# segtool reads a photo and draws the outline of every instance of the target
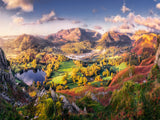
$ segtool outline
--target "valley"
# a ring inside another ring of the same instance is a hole
[[[76,29],[62,30],[55,34],[42,38],[42,37],[24,34],[11,39],[7,39],[7,43],[3,40],[2,48],[7,57],[8,61],[9,62],[4,65],[2,55],[0,57],[1,72],[5,72],[12,71],[14,83],[18,88],[21,94],[26,94],[25,99],[22,103],[11,97],[9,92],[5,97],[1,94],[0,99],[4,99],[4,103],[0,103],[0,106],[4,106],[5,100],[13,108],[21,119],[77,119],[75,120],[87,118],[91,119],[100,117],[100,119],[117,119],[121,118],[126,119],[145,119],[151,116],[155,116],[159,115],[159,104],[154,104],[155,102],[159,102],[159,74],[160,76],[159,63],[159,42],[160,36],[154,33],[135,34],[131,37],[117,32],[108,32],[103,35],[94,31],[78,28],[74,28]],[[151,114],[146,116],[148,110]],[[5,88],[0,91],[5,93]],[[9,66],[7,68],[3,68],[3,66]],[[14,99],[11,103],[9,99]],[[4,82],[6,79],[0,79]],[[2,115],[7,115],[6,113],[2,113]],[[3,86],[3,82],[0,85]],[[0,75],[3,78],[1,74]]]

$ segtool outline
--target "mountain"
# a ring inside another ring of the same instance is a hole
[[[42,38],[36,36],[28,35],[24,34],[25,35],[18,36],[14,41],[13,40],[11,44],[12,44],[14,48],[17,48],[22,51],[29,49],[37,49],[37,50],[45,48],[47,46],[52,46],[53,44],[53,43],[49,41]]]
[[[49,35],[45,38],[48,39],[54,42],[55,43],[59,43],[59,44],[61,43],[62,44],[70,42],[80,42],[86,40],[91,41],[89,42],[94,42],[99,39],[101,38],[101,34],[95,31],[87,29],[77,28],[71,28],[73,29],[62,30],[54,34]]]
[[[143,35],[145,34],[149,34],[150,33],[144,30],[137,30],[130,38],[133,40],[137,40],[138,39]]]
[[[102,35],[101,39],[97,41],[97,45],[98,43],[97,48],[99,46],[105,48],[105,47],[116,46],[124,46],[131,45],[131,40],[128,36],[121,33],[115,32],[106,32],[106,33]]]
[[[136,53],[137,55],[141,55],[146,53],[146,54],[150,53],[148,54],[155,54],[156,50],[157,42],[157,35],[153,33],[147,33],[149,34],[144,34],[140,36],[137,40],[134,41],[133,46],[132,53]]]

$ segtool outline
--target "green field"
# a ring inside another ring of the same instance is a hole
[[[62,77],[66,74],[64,73],[68,73],[69,77],[70,76],[73,68],[78,67],[73,63],[74,62],[70,60],[70,61],[63,62],[60,64],[60,68],[56,71],[54,71],[52,76],[51,77],[53,82],[54,80],[54,83],[58,83],[56,84],[61,83],[61,81]]]
[[[124,62],[122,63],[118,66],[116,68],[120,71],[125,69],[126,67],[127,69],[127,64],[128,63]]]

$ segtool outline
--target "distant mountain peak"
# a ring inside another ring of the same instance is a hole
[[[131,39],[126,35],[118,32],[110,31],[112,32],[107,32],[102,35],[101,39],[97,41],[98,45],[97,46],[105,47],[114,46],[124,46],[132,44],[131,43]]]
[[[95,31],[87,29],[79,28],[70,28],[72,29],[61,30],[58,32],[54,34],[49,35],[45,38],[52,40],[53,41],[58,41],[62,39],[63,40],[67,42],[77,42],[86,40],[91,41],[96,41],[101,38],[101,34]]]

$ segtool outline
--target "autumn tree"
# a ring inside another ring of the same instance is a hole
[[[83,77],[83,84],[86,85],[87,81],[88,81],[86,77]]]
[[[37,67],[37,62],[35,58],[32,62],[32,66],[35,70]]]
[[[62,77],[62,81],[61,79],[63,85],[66,85],[67,83],[68,73],[64,73],[66,74]]]
[[[40,81],[37,81],[37,87],[38,89],[41,85]]]
[[[102,79],[100,75],[99,75],[95,77],[95,81],[102,81]]]

